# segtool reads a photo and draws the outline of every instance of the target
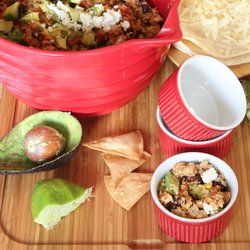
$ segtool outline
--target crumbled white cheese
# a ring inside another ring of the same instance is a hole
[[[70,19],[66,17],[67,18],[62,19],[62,24],[68,28],[72,28],[71,27]]]
[[[130,23],[128,21],[124,21],[120,23],[120,24],[124,31],[125,31],[130,27]]]
[[[213,206],[210,205],[206,203],[203,203],[203,208],[206,213],[206,214],[210,215],[208,214],[212,215],[215,214],[216,211],[214,210]]]
[[[68,6],[63,4],[63,2],[59,1],[57,1],[57,7],[61,10],[66,11],[64,12],[69,12],[70,10]]]
[[[80,30],[90,32],[93,28],[97,27],[96,28],[102,29],[107,32],[115,25],[119,23],[122,17],[119,8],[117,11],[109,9],[100,16],[96,16],[92,15],[94,13],[89,13],[81,12],[79,16],[80,20],[82,23],[80,24],[72,21],[70,17],[70,8],[62,3],[64,2],[58,1],[56,5],[54,4],[48,4],[47,6],[50,10],[56,14],[61,21],[62,24],[69,29],[73,28],[76,30]],[[129,27],[127,21],[123,22],[123,29],[125,30]],[[95,6],[101,9],[102,5],[103,4],[96,4]],[[76,9],[83,10],[83,9],[79,7],[75,7],[78,8]]]
[[[107,32],[108,31],[112,28],[111,27],[118,23],[120,21],[121,17],[120,11],[108,10],[106,10],[108,11],[103,14],[103,19],[102,24],[103,30]]]
[[[95,16],[94,15],[93,20],[94,27],[101,29],[102,27],[103,17],[101,16]]]
[[[47,29],[50,34],[53,30],[53,29],[50,25]]]
[[[43,22],[40,26],[40,27],[45,28],[46,28],[46,24],[44,23]]]
[[[201,176],[204,183],[209,183],[213,181],[213,180],[217,178],[218,175],[216,171],[212,166],[211,168],[205,171]]]
[[[84,11],[84,8],[78,5],[76,5],[75,8],[76,9]]]
[[[118,23],[120,20],[122,16],[121,15],[120,10],[116,11],[112,10],[107,10],[107,14],[108,12],[113,18],[115,23]]]
[[[73,23],[73,21],[71,24],[74,30],[80,30],[82,28],[81,24],[80,24],[76,22]]]
[[[63,25],[67,26],[70,22],[69,8],[60,1],[58,1],[56,5],[54,4],[50,4],[46,6],[50,9],[50,10],[56,14],[61,21]]]
[[[80,19],[82,22],[82,30],[85,31],[91,31],[94,26],[93,23],[93,19],[91,14],[87,13],[81,13],[80,15]]]

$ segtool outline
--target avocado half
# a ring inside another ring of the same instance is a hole
[[[68,112],[54,111],[43,111],[32,115],[26,118],[14,126],[0,141],[0,174],[17,174],[32,173],[52,170],[60,166],[66,162],[76,153],[79,148],[81,144],[82,138],[82,127],[78,120],[69,113]],[[36,162],[31,161],[26,155],[24,151],[23,145],[23,141],[26,134],[29,130],[37,126],[42,126],[40,125],[44,125],[52,127],[60,132],[64,137],[66,141],[64,150],[61,155],[54,159],[45,163],[40,164]]]

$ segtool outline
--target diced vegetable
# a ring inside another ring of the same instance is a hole
[[[6,31],[5,30],[5,20],[4,19],[0,19],[0,32]]]
[[[19,10],[20,2],[19,3],[18,1],[13,4],[7,7],[3,14],[3,18],[7,21],[14,21],[18,19],[19,14]]]
[[[86,12],[92,15],[96,16],[100,16],[104,10],[104,6],[100,4],[98,4],[94,5],[94,6],[87,9],[86,8]]]
[[[67,49],[67,46],[66,39],[61,37],[56,37],[55,40],[57,44],[58,47],[60,48]]]
[[[14,42],[19,43],[23,40],[22,39],[23,34],[18,27],[14,27],[14,30],[10,33],[6,35],[2,33],[4,32],[0,32],[0,37],[1,37],[8,40]]]
[[[83,0],[70,0],[70,2],[76,4],[81,4],[79,3]]]
[[[11,33],[12,29],[14,26],[14,22],[12,21],[5,21],[5,28],[4,33],[7,34]]]
[[[39,21],[40,20],[39,15],[39,13],[37,12],[32,12],[24,16],[20,19],[21,22],[26,23],[26,22],[31,20],[35,20]]]
[[[0,19],[0,32],[4,33],[2,34],[7,34],[11,33],[12,29],[14,26],[14,25],[13,21],[5,21],[4,19]]]
[[[82,43],[88,46],[92,46],[96,45],[95,36],[95,32],[91,31],[89,32],[84,32],[83,37],[82,35],[81,41]]]

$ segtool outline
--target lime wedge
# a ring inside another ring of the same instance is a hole
[[[36,183],[31,199],[31,207],[33,220],[37,223],[43,225],[47,230],[51,229],[60,221],[62,217],[66,216],[76,209],[79,206],[91,195],[92,188],[85,188],[67,180],[59,178],[53,178],[46,180],[41,180]]]

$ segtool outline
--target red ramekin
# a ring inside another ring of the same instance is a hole
[[[157,167],[153,175],[151,182],[151,192],[156,220],[161,229],[170,236],[182,242],[195,243],[207,242],[219,236],[229,225],[233,209],[238,193],[238,181],[232,169],[222,160],[212,155],[198,152],[191,152],[187,153],[182,153],[169,158]],[[223,172],[228,182],[229,190],[231,193],[231,199],[227,206],[219,213],[210,217],[202,219],[194,219],[184,218],[176,215],[167,210],[160,202],[158,198],[157,192],[159,184],[162,178],[164,178],[167,172],[170,171],[175,164],[182,161],[189,162],[200,162],[206,160],[221,172]]]
[[[219,136],[213,139],[202,141],[190,141],[182,139],[175,135],[166,124],[163,119],[161,115],[159,106],[156,113],[158,125],[158,131],[160,143],[163,151],[168,157],[181,153],[193,151],[194,152],[202,152],[206,153],[211,154],[221,159],[226,156],[230,149],[232,144],[234,133],[234,129],[230,130]]]

